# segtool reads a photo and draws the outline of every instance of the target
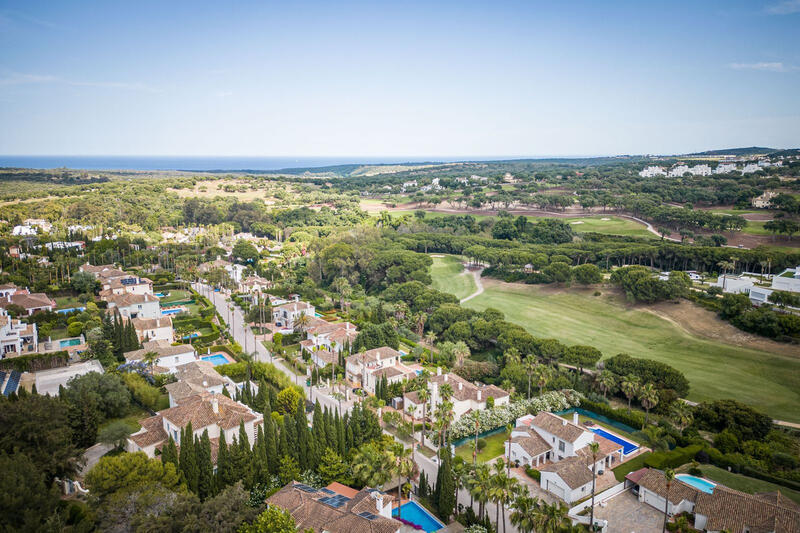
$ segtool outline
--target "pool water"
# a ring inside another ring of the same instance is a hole
[[[413,501],[409,501],[400,507],[400,517],[404,520],[420,526],[426,533],[435,532],[445,526],[430,513],[417,503]],[[393,517],[398,517],[398,510],[396,507],[392,512]]]
[[[215,366],[226,364],[230,362],[224,355],[220,354],[212,354],[214,355],[209,355],[201,357],[201,360],[211,362]]]
[[[64,339],[60,341],[60,347],[62,348],[70,346],[75,346],[81,344],[81,342],[79,338],[74,338],[70,339]]]
[[[675,477],[685,483],[701,491],[709,494],[713,494],[713,490],[715,486],[715,484],[709,481],[699,477],[693,476],[686,474],[680,474]]]
[[[179,308],[174,308],[176,309],[162,309],[161,314],[164,315],[172,315],[180,313],[183,310]]]
[[[640,447],[638,445],[625,440],[602,429],[598,428],[592,428],[591,431],[611,441],[623,446],[623,454],[626,455],[635,451]]]
[[[315,317],[320,318],[324,317],[324,315],[316,311],[315,312]]]
[[[154,294],[156,297],[161,298],[166,297],[164,296],[168,295],[162,292],[158,292]]]

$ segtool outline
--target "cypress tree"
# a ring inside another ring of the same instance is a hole
[[[177,448],[174,441],[172,437],[170,437],[167,445],[163,447],[161,455],[161,460],[163,464],[170,463],[174,464],[177,468],[179,465]]]
[[[234,474],[234,479],[244,479],[246,476],[252,462],[252,454],[249,441],[243,421],[241,421],[237,441],[233,452]]]
[[[232,467],[230,454],[224,433],[225,432],[220,433],[217,461],[217,486],[219,491],[220,491],[232,483]]]
[[[230,394],[227,387],[223,387],[222,394],[223,395],[228,398],[231,398]]]
[[[346,442],[345,429],[342,417],[339,416],[337,411],[336,419],[337,441],[337,449],[340,456],[344,457],[346,453]]]
[[[254,402],[254,409],[255,409],[265,415],[265,419],[269,412],[265,409],[269,404],[269,400],[266,382],[262,379],[259,383],[258,392],[256,395]]]
[[[271,474],[277,473],[278,442],[277,440],[275,424],[271,416],[267,415],[264,420],[264,428],[265,446],[268,472]]]
[[[324,424],[326,435],[327,446],[335,450],[338,448],[337,440],[338,441],[336,430],[336,426],[334,418],[332,412],[326,410],[325,417],[324,415],[325,424]]]
[[[213,466],[211,458],[211,449],[210,440],[206,429],[200,438],[195,441],[195,449],[198,477],[197,493],[202,501],[214,494],[214,485]]]
[[[256,442],[253,447],[252,460],[252,467],[249,472],[252,476],[249,486],[254,486],[258,483],[265,482],[268,478],[269,473],[268,468],[268,464],[266,454],[266,445],[263,425],[258,428]]]
[[[439,513],[447,522],[455,509],[455,483],[452,470],[450,450],[449,447],[444,447],[440,452],[442,456],[442,461],[438,479],[437,480],[437,500]]]
[[[298,458],[297,456],[299,468],[303,471],[309,468],[309,437],[308,424],[305,413],[304,406],[305,408],[304,401],[301,400],[298,404],[295,414],[295,420],[297,432]]]
[[[312,429],[314,437],[316,440],[316,444],[320,446],[324,450],[328,445],[327,436],[325,432],[323,414],[320,404],[317,400],[315,404],[312,422]]]
[[[190,421],[182,432],[180,446],[180,451],[179,455],[180,467],[183,473],[187,483],[187,487],[193,492],[197,493],[198,479],[198,470],[196,460],[196,455],[194,449],[193,435],[191,422]]]
[[[290,454],[290,450],[288,442],[288,434],[287,425],[285,419],[283,423],[279,429],[278,444],[278,456],[282,457],[286,456]],[[272,472],[275,473],[279,465],[276,460],[276,470]]]

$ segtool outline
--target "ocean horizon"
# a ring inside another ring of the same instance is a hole
[[[54,169],[61,168],[89,170],[172,171],[216,172],[221,171],[276,171],[301,168],[315,168],[342,165],[381,165],[411,163],[442,163],[472,161],[484,161],[581,157],[598,157],[596,156],[494,156],[460,157],[447,156],[437,157],[361,157],[357,156],[337,157],[288,157],[224,156],[97,156],[37,155],[0,155],[0,167],[39,169]]]

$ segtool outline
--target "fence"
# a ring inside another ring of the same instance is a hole
[[[581,415],[598,420],[599,421],[625,432],[630,433],[636,432],[637,430],[627,425],[615,420],[613,420],[607,417],[585,409],[579,407],[575,408],[571,408],[563,411],[556,412],[555,414],[560,415],[570,414],[576,412]]]

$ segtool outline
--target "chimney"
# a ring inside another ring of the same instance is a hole
[[[562,419],[562,426],[566,426],[567,422],[567,420],[566,419]]]
[[[203,387],[208,387],[208,383],[205,379],[202,383]]]
[[[477,399],[479,402],[482,401],[482,392],[483,391],[479,390],[477,392]]]
[[[445,374],[444,377],[444,382],[448,382],[448,374]]]
[[[373,499],[375,499],[376,509],[379,515],[383,515],[383,495],[380,491],[376,490],[372,492]]]
[[[579,425],[579,416],[577,412],[573,412],[573,424],[578,425]]]
[[[211,406],[214,413],[217,414],[219,413],[219,409],[218,400],[215,394],[214,396],[212,392]]]
[[[459,382],[458,385],[458,389],[459,391],[463,390],[463,383]]]

